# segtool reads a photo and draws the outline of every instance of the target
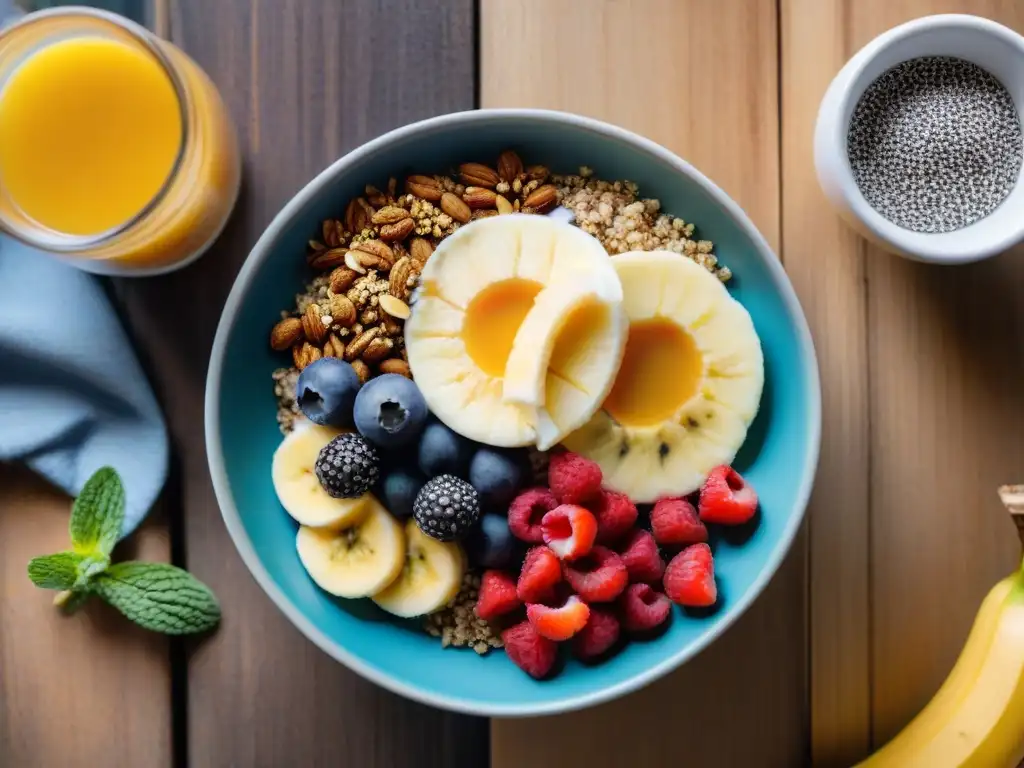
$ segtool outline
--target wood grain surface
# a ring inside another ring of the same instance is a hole
[[[816,765],[846,765],[894,735],[931,697],[955,660],[984,593],[1013,567],[1019,545],[994,493],[996,485],[1021,479],[1024,445],[1012,428],[1024,414],[1018,383],[1024,371],[1019,350],[1024,342],[1024,310],[1013,294],[1024,280],[1020,249],[982,264],[955,268],[920,265],[880,252],[846,230],[828,207],[814,180],[810,141],[819,101],[830,79],[856,50],[887,28],[929,13],[957,12],[983,15],[1024,31],[1024,5],[1006,0],[782,0],[783,237],[786,262],[814,331],[823,377],[826,438],[811,515],[811,672],[812,752]]]
[[[682,155],[715,180],[747,210],[773,246],[780,246],[777,8],[772,1],[638,0],[596,3],[585,0],[485,0],[481,16],[481,98],[483,107],[524,106],[555,108],[599,117],[642,133]],[[626,699],[579,713],[542,719],[493,721],[492,764],[495,768],[590,768],[621,765],[664,766],[684,762],[694,766],[794,766],[804,762],[807,742],[804,547],[801,539],[760,600],[718,642],[678,672]],[[521,49],[528,44],[530,56],[507,56],[510,46]],[[629,734],[628,738],[601,738],[616,732]],[[592,162],[600,174],[600,157]]]
[[[52,605],[53,592],[39,590],[27,579],[26,566],[30,558],[70,548],[68,525],[71,499],[22,469],[0,464],[0,736],[0,765],[18,768],[101,765],[122,768],[171,766],[172,758],[171,681],[167,638],[137,629],[110,607],[94,599],[73,616],[65,616]],[[170,548],[165,528],[158,514],[146,522],[130,541],[115,550],[115,558],[167,561]]]
[[[189,567],[214,589],[226,607],[223,624],[216,636],[189,651],[187,687],[187,755],[191,766],[349,765],[363,767],[477,766],[486,762],[486,722],[447,714],[405,701],[359,678],[305,640],[255,584],[229,540],[214,499],[204,451],[202,406],[205,373],[213,335],[226,294],[251,245],[279,208],[311,177],[346,151],[391,128],[431,115],[474,106],[473,7],[471,0],[350,0],[344,3],[291,0],[169,0],[166,11],[170,37],[204,67],[221,90],[236,121],[245,154],[245,181],[237,212],[225,235],[197,265],[168,277],[124,285],[130,319],[152,366],[180,461],[174,489],[184,522],[184,558]]]

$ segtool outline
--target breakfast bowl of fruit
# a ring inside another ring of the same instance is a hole
[[[799,304],[777,258],[742,210],[708,179],[669,151],[633,133],[583,117],[539,110],[482,110],[438,117],[392,131],[339,159],[290,200],[253,248],[228,298],[215,339],[206,391],[206,441],[213,484],[230,536],[255,579],[290,620],[320,648],[358,673],[402,695],[443,708],[493,717],[539,715],[586,707],[633,691],[698,655],[742,614],[775,573],[801,524],[815,473],[820,435],[820,397],[814,348]]]

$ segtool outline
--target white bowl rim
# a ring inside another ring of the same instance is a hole
[[[839,174],[837,190],[849,207],[851,212],[874,237],[893,246],[913,260],[942,265],[957,265],[983,260],[1012,248],[1024,238],[1024,218],[1015,230],[984,236],[979,247],[977,239],[971,247],[950,252],[947,235],[963,235],[965,230],[976,227],[983,231],[991,214],[963,228],[946,233],[921,233],[905,229],[890,221],[872,207],[855,182],[846,149],[847,124],[840,125],[837,119],[828,135],[829,150],[836,153],[837,162],[833,167]],[[880,56],[909,38],[936,29],[970,29],[1003,41],[1016,50],[1024,61],[1024,37],[1012,29],[989,18],[968,14],[947,13],[930,15],[910,20],[882,32],[857,51],[836,75],[831,83],[843,83],[844,87],[834,104],[833,115],[845,114],[854,98],[853,84],[858,82],[863,72]],[[1017,182],[1024,173],[1023,168]]]
[[[365,143],[334,162],[303,187],[273,219],[243,262],[224,307],[213,342],[205,392],[205,437],[208,462],[216,498],[231,539],[255,580],[284,614],[315,645],[354,672],[388,690],[415,701],[454,712],[486,717],[525,717],[569,712],[606,702],[642,688],[693,658],[733,625],[763,591],[787,555],[802,524],[813,485],[820,449],[821,425],[821,402],[819,373],[812,337],[800,304],[777,256],[744,211],[715,184],[685,161],[658,144],[628,130],[588,117],[553,110],[511,108],[469,110],[441,115],[402,126]],[[808,399],[806,403],[810,448],[805,458],[794,511],[761,572],[741,599],[728,608],[713,629],[662,661],[618,683],[587,694],[562,696],[543,702],[520,704],[494,704],[425,691],[366,663],[322,632],[285,596],[264,567],[245,530],[231,494],[222,454],[219,396],[225,350],[240,307],[259,266],[268,258],[276,241],[295,214],[318,195],[324,185],[364,158],[386,149],[391,142],[424,132],[441,131],[458,124],[475,124],[508,119],[525,119],[567,124],[635,146],[698,184],[733,218],[753,242],[779,287],[783,300],[794,319],[802,356],[807,362]]]

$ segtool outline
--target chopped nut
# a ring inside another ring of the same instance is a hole
[[[360,251],[377,257],[381,260],[386,263],[388,269],[394,264],[395,258],[393,250],[385,243],[379,240],[375,240],[371,239],[352,244],[352,250]],[[367,262],[360,256],[360,263],[367,266]]]
[[[357,273],[366,275],[367,269],[362,266],[360,257],[356,250],[349,250],[345,256],[345,263],[348,268]]]
[[[311,268],[321,271],[331,270],[343,264],[347,249],[340,247],[316,251],[307,258],[307,262]]]
[[[359,378],[361,383],[365,384],[369,380],[371,375],[370,370],[366,363],[361,360],[355,359],[350,361],[352,366]]]
[[[346,328],[351,326],[355,323],[357,314],[355,306],[347,296],[342,294],[335,294],[330,299],[330,311],[335,323],[340,326]]]
[[[472,209],[481,209],[494,208],[496,204],[497,195],[493,190],[480,187],[474,187],[472,186],[467,188],[462,197],[463,201]]]
[[[372,185],[366,185],[364,191],[367,199],[370,204],[376,207],[387,206],[387,197],[378,189]]]
[[[383,225],[380,229],[380,236],[382,240],[389,241],[399,241],[404,239],[410,235],[415,231],[416,225],[415,221],[411,218],[406,218],[396,223]]]
[[[405,300],[409,294],[409,280],[413,273],[412,262],[409,257],[404,257],[396,261],[389,274],[389,283],[388,290],[391,295],[400,300]]]
[[[296,367],[301,371],[310,364],[321,358],[322,354],[320,349],[306,341],[304,341],[292,347],[293,357],[293,361]]]
[[[393,347],[393,343],[391,339],[383,338],[373,338],[368,344],[360,356],[363,361],[369,364],[373,364],[378,362],[389,356]]]
[[[381,373],[391,373],[401,375],[407,378],[412,378],[408,363],[400,359],[391,358],[380,362],[379,369]]]
[[[384,225],[393,224],[401,221],[410,218],[411,214],[405,209],[400,207],[388,205],[382,208],[375,213],[371,219],[372,223],[378,225]]]
[[[557,204],[558,193],[556,187],[552,185],[545,185],[528,192],[525,187],[523,191],[527,195],[523,201],[523,206],[528,207],[540,213],[546,212],[552,208]]]
[[[443,190],[441,184],[435,179],[428,176],[414,175],[407,178],[405,185],[406,192],[417,197],[433,202],[437,202],[441,199]]]
[[[471,220],[476,220],[493,216],[499,215],[498,211],[494,209],[487,210],[478,210],[474,211],[471,217]]]
[[[469,223],[471,216],[471,211],[468,205],[454,193],[446,192],[441,196],[441,207],[444,212],[453,219],[461,223]]]
[[[513,213],[513,205],[502,195],[496,195],[496,209],[499,214]]]
[[[404,320],[411,316],[411,309],[405,302],[389,293],[379,296],[379,306],[384,312],[393,317]]]
[[[459,175],[465,185],[492,188],[501,180],[497,172],[487,166],[480,163],[465,163],[459,166]]]
[[[344,293],[355,281],[359,274],[357,271],[347,266],[340,266],[331,273],[329,280],[330,291],[336,294]]]
[[[499,155],[498,164],[498,174],[504,182],[510,183],[523,172],[523,164],[518,154],[512,150],[506,150]]]
[[[373,309],[366,309],[359,315],[359,321],[364,325],[371,325],[377,322],[379,318],[378,312]]]
[[[322,227],[322,240],[330,247],[336,247],[340,245],[340,241],[335,221],[328,219],[323,222]]]
[[[322,312],[320,307],[316,304],[310,304],[307,308],[302,317],[301,323],[306,338],[314,344],[320,344],[326,337],[327,329],[322,320]]]
[[[297,342],[302,339],[304,332],[303,327],[303,323],[300,319],[290,317],[282,320],[274,326],[271,332],[270,339],[270,347],[276,351],[284,351],[288,349]]]
[[[309,240],[308,243],[309,248],[314,252],[325,250],[325,246],[318,241],[314,240]]]
[[[350,362],[358,358],[362,358],[370,343],[376,339],[381,332],[379,327],[375,327],[366,330],[361,333],[348,344],[345,354],[345,360]]]
[[[340,337],[332,333],[328,338],[324,345],[323,354],[324,357],[335,357],[343,360],[345,349],[345,343]]]

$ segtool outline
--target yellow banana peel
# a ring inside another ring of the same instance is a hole
[[[1019,570],[994,586],[982,603],[969,636],[956,663],[943,685],[918,716],[888,743],[860,764],[857,768],[1016,768],[1024,758],[1024,567],[1023,563]],[[1024,544],[1024,486],[1004,486],[999,489],[1000,497],[1012,515]]]

